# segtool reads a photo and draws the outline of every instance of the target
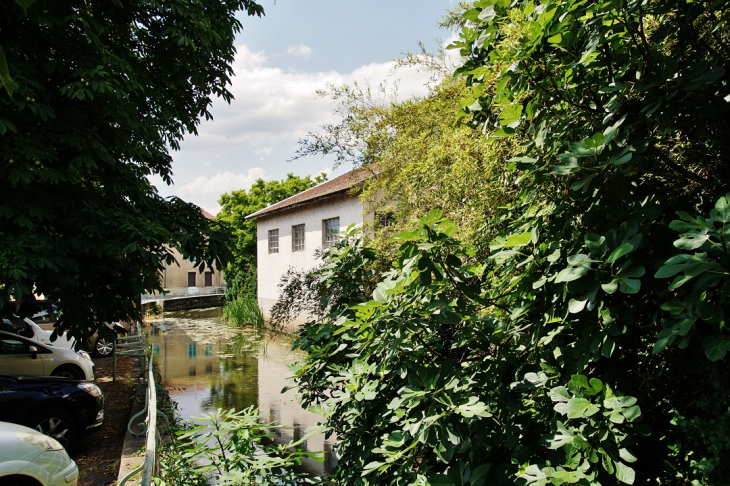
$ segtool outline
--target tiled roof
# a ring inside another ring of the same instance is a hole
[[[337,194],[345,192],[360,184],[367,179],[376,174],[371,170],[359,170],[347,173],[283,200],[247,216],[246,219],[255,219],[259,217],[295,207]]]
[[[204,209],[202,208],[200,208],[202,213],[207,219],[211,220],[215,219],[215,217]]]

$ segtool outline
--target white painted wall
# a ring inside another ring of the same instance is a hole
[[[362,225],[363,221],[363,207],[358,197],[346,194],[342,194],[268,216],[264,215],[257,219],[258,291],[258,301],[266,320],[270,319],[270,309],[277,300],[279,295],[277,287],[281,278],[291,266],[301,270],[312,269],[318,262],[314,255],[316,249],[322,249],[322,220],[339,217],[340,221],[340,230],[344,231],[350,224]],[[292,226],[305,223],[305,251],[292,252]],[[268,231],[274,229],[279,229],[279,253],[268,253]],[[293,330],[307,318],[301,315],[301,319],[291,323]]]

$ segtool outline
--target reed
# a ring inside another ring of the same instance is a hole
[[[238,325],[252,325],[258,327],[264,327],[264,321],[262,312],[255,297],[249,296],[240,297],[232,301],[227,302],[223,312],[223,318]]]

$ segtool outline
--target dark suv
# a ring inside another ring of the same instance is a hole
[[[0,416],[4,421],[28,426],[54,438],[67,448],[72,447],[77,439],[100,428],[104,421],[104,396],[99,387],[93,383],[58,377],[13,377],[0,375]]]

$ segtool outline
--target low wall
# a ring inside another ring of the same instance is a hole
[[[143,311],[155,304],[157,304],[162,310],[167,312],[210,307],[217,307],[225,305],[225,295],[221,294],[215,294],[213,295],[198,296],[192,297],[182,298],[162,299],[158,301],[147,302],[142,305]]]

